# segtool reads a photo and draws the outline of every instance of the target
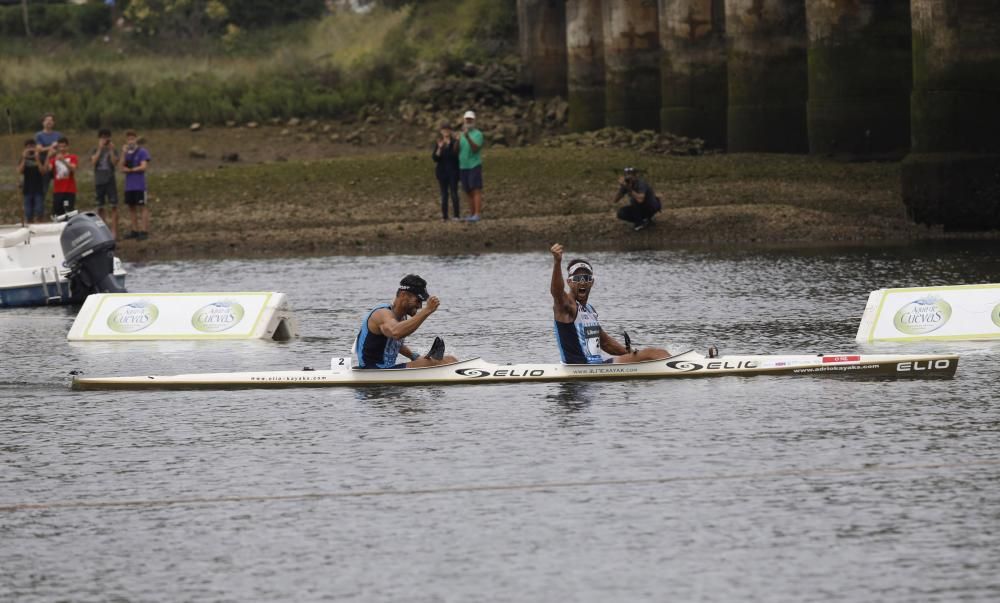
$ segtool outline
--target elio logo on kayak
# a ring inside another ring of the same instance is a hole
[[[741,361],[711,361],[704,364],[701,364],[687,360],[676,360],[665,363],[669,368],[684,372],[689,372],[703,369],[710,370],[719,370],[746,369],[759,368],[759,363],[753,360]]]
[[[107,325],[111,330],[120,333],[133,333],[143,329],[155,322],[159,314],[158,308],[154,304],[144,301],[138,301],[119,307],[108,316]]]
[[[239,303],[231,301],[221,301],[211,303],[196,310],[192,316],[191,323],[194,328],[203,332],[219,332],[227,330],[239,323],[243,318],[245,313],[244,308]]]
[[[499,377],[525,377],[529,376],[534,377],[543,376],[546,370],[540,369],[521,370],[511,369],[502,369],[491,372],[483,369],[473,368],[455,369],[457,374],[473,378],[478,378],[490,376]]]
[[[947,359],[939,359],[937,360],[913,361],[897,363],[896,370],[899,372],[911,372],[946,369],[950,367],[951,361]]]
[[[893,321],[895,328],[900,332],[912,335],[925,334],[936,330],[946,324],[950,318],[952,313],[951,305],[945,300],[933,295],[928,295],[905,305],[896,312]]]

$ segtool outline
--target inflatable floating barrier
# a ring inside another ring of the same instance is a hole
[[[298,336],[298,325],[292,314],[285,294],[277,292],[200,292],[196,293],[135,293],[95,294],[88,297],[76,318],[67,336],[68,341],[190,340],[213,340],[256,339],[287,340]]]
[[[971,340],[1000,339],[1000,284],[969,285],[882,289],[871,292],[856,337],[858,343],[946,340]]]

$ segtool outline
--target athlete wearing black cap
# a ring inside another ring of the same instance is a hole
[[[372,369],[417,368],[457,362],[456,357],[444,355],[444,342],[439,337],[435,339],[430,351],[424,357],[418,357],[403,343],[405,338],[416,331],[431,314],[438,309],[440,302],[436,296],[429,296],[424,278],[411,274],[401,280],[392,304],[381,304],[372,309],[363,321],[355,343],[355,353],[359,368]],[[397,358],[400,353],[412,360],[405,363],[396,363]],[[427,306],[421,307],[426,300]]]
[[[623,345],[611,337],[601,328],[596,310],[588,303],[589,295],[595,281],[593,268],[589,262],[580,259],[570,260],[567,271],[568,277],[565,281],[569,289],[564,284],[561,265],[563,252],[563,246],[557,243],[550,248],[554,261],[550,291],[554,302],[555,333],[563,364],[589,364],[624,363],[669,358],[669,352],[660,348],[631,349],[630,345]]]

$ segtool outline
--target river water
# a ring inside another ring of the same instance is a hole
[[[792,377],[721,378],[660,381],[259,391],[71,392],[68,371],[77,368],[92,376],[324,367],[331,355],[346,355],[364,309],[389,298],[406,272],[422,274],[443,305],[409,341],[416,351],[443,335],[450,353],[502,362],[559,360],[552,335],[548,253],[442,257],[344,257],[251,261],[206,261],[128,265],[130,291],[281,291],[288,294],[301,324],[302,338],[291,342],[145,342],[69,344],[64,340],[74,313],[61,308],[7,310],[0,314],[0,534],[0,601],[313,601],[635,601],[700,600],[828,601],[1000,599],[1000,410],[995,400],[1000,342],[860,346],[853,339],[869,291],[881,287],[999,282],[1000,257],[987,246],[951,243],[930,246],[833,250],[682,251],[592,254],[597,280],[592,298],[610,334],[628,329],[634,341],[681,351],[716,344],[724,353],[958,351],[962,356],[957,377],[949,381],[874,381]]]

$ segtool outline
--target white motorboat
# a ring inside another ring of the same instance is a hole
[[[70,220],[49,223],[18,225],[0,225],[0,307],[31,306],[63,304],[81,300],[81,286],[71,283],[71,266],[66,266],[66,257],[61,240]],[[126,273],[119,258],[113,256],[112,278],[119,290],[124,290]],[[107,231],[107,227],[93,214],[78,214],[80,221],[95,224]],[[92,254],[94,249],[76,250],[78,244],[74,244],[73,249],[80,258]],[[88,236],[85,245],[93,238]]]

